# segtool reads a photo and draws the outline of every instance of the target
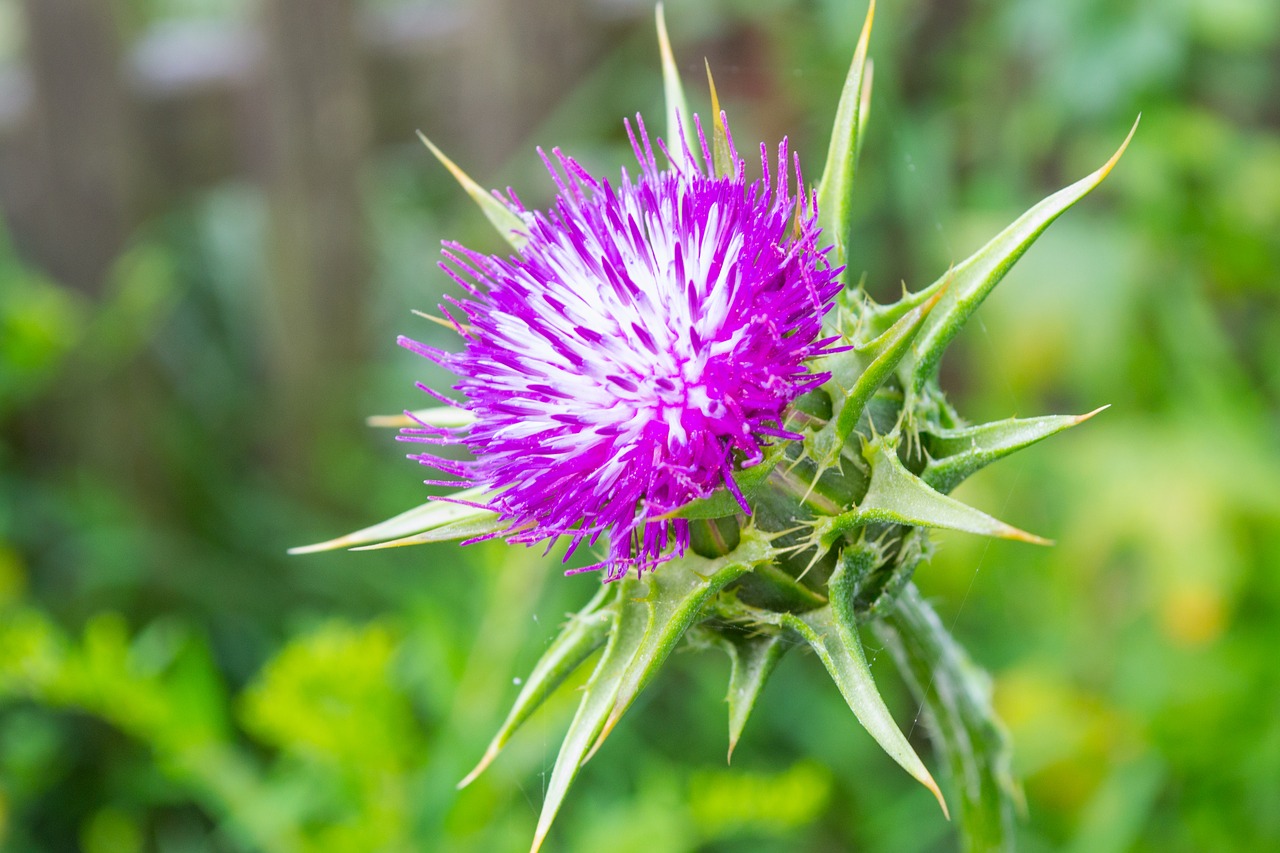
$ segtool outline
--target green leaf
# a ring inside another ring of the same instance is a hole
[[[380,523],[329,541],[289,549],[289,553],[295,555],[381,543],[386,547],[396,544],[404,544],[474,536],[500,529],[503,522],[496,513],[480,507],[449,501],[433,500]],[[480,486],[451,495],[455,499],[478,503],[486,501],[492,494]],[[413,537],[426,531],[436,531],[432,537],[406,541],[401,537]]]
[[[572,783],[604,725],[628,668],[645,635],[648,622],[648,607],[639,596],[642,583],[630,578],[616,582],[619,587],[616,620],[601,657],[586,687],[580,704],[559,751],[546,791],[530,853],[539,850]]]
[[[821,648],[807,637],[826,665],[858,719],[890,756],[934,794],[945,815],[949,811],[937,785],[892,718],[873,680],[863,652],[856,619],[855,606],[859,584],[864,573],[856,569],[850,562],[841,560],[830,578],[828,585],[830,600],[829,607],[799,617],[812,629],[821,643]]]
[[[474,538],[485,537],[503,532],[510,526],[510,522],[494,513],[489,513],[481,517],[455,521],[409,536],[399,538],[384,542],[351,548],[354,551],[368,551]]]
[[[926,484],[944,494],[949,493],[966,478],[991,463],[1091,418],[1103,410],[1105,406],[1081,416],[1049,416],[1025,419],[1013,418],[981,425],[952,429],[929,430],[922,436],[930,458],[920,476]]]
[[[600,590],[584,608],[572,616],[541,657],[524,683],[510,711],[477,766],[457,784],[459,789],[467,786],[489,766],[518,728],[536,711],[564,680],[605,643],[616,614],[615,604],[619,585],[602,585]]]
[[[871,487],[857,511],[867,521],[893,522],[915,526],[945,528],[1045,545],[1050,544],[1047,540],[1005,524],[968,505],[935,491],[904,467],[895,449],[888,440],[881,438],[868,443],[863,455],[872,467]]]
[[[860,158],[862,149],[866,136],[866,129],[870,115],[871,96],[873,91],[874,63],[872,59],[868,57],[865,64],[861,89],[858,116],[857,136],[853,160],[855,167]]]
[[[771,615],[774,621],[800,635],[814,650],[827,669],[858,721],[893,760],[934,794],[946,815],[947,807],[938,786],[893,719],[874,682],[855,628],[840,628],[831,605],[799,616],[787,613]]]
[[[858,293],[850,308],[858,319],[858,330],[868,337],[881,335],[909,312],[928,301],[938,298],[945,283],[944,279],[921,291],[909,292],[904,285],[899,299],[891,303],[878,304],[865,293]]]
[[[587,685],[584,696],[559,752],[548,785],[532,848],[535,853],[541,846],[577,772],[603,742],[626,708],[647,684],[686,631],[698,619],[706,602],[733,580],[770,557],[771,549],[767,537],[752,529],[743,530],[740,544],[731,554],[712,560],[690,554],[664,564],[641,581],[629,577],[617,583],[616,619],[601,658]]]
[[[856,426],[867,403],[909,351],[912,342],[941,296],[936,294],[903,315],[894,325],[872,341],[823,360],[819,367],[819,371],[829,371],[832,377],[823,387],[831,397],[835,415],[824,428],[812,437],[812,455],[826,465],[832,465]]]
[[[723,557],[708,559],[690,553],[664,564],[647,576],[648,591],[643,600],[648,609],[648,621],[642,641],[628,667],[608,719],[591,751],[593,755],[641,691],[649,684],[687,629],[698,620],[706,603],[730,583],[772,557],[772,550],[766,537],[752,527],[742,531],[738,547]]]
[[[672,50],[666,25],[663,2],[658,2],[655,9],[655,15],[663,78],[667,125],[665,138],[671,156],[679,160],[683,159],[686,144],[692,151],[694,143],[692,120]]]
[[[480,186],[449,158],[419,130],[418,136],[438,160],[455,178],[505,240],[517,251],[521,250],[528,240],[525,235],[528,225],[514,209]]]
[[[721,632],[719,638],[731,660],[731,672],[726,700],[729,706],[729,740],[727,761],[731,762],[732,756],[743,730],[764,685],[788,647],[780,631],[769,625],[749,634]]]
[[[713,133],[713,142],[712,146],[713,166],[716,175],[723,177],[727,176],[731,177],[737,172],[728,140],[728,133],[724,117],[722,113],[709,62],[705,62],[712,109]],[[781,164],[779,168],[785,168],[785,164]]]
[[[926,293],[942,292],[941,303],[928,319],[918,339],[913,355],[901,365],[909,387],[917,390],[936,373],[943,352],[974,311],[1022,255],[1055,219],[1100,184],[1119,160],[1137,128],[1136,120],[1125,141],[1107,163],[1095,172],[1039,202],[976,253],[925,290]]]
[[[871,522],[885,522],[924,527],[944,528],[1044,545],[1051,544],[1048,540],[1017,529],[955,499],[939,493],[905,468],[891,442],[882,437],[866,444],[864,456],[872,468],[870,487],[861,504],[850,512],[831,518],[819,519],[815,527],[820,543],[829,548],[840,534]]]
[[[817,191],[820,224],[826,238],[833,242],[836,265],[846,263],[846,247],[852,223],[851,211],[852,191],[863,124],[861,116],[868,46],[876,4],[871,0],[860,37],[842,90],[830,139],[827,160]],[[848,268],[841,277],[849,284]]]
[[[888,755],[933,793],[946,815],[947,807],[935,782],[894,721],[876,687],[864,654],[854,619],[857,574],[842,566],[831,576],[830,587],[833,598],[830,604],[803,614],[761,609],[736,601],[719,603],[716,612],[722,618],[735,622],[783,628],[796,634],[811,646],[825,666],[857,719]]]
[[[1012,750],[1009,736],[992,708],[990,678],[973,664],[914,585],[908,584],[898,596],[886,619],[871,623],[877,639],[888,649],[914,697],[922,706],[924,721],[935,747],[944,759],[958,800],[960,833],[966,851],[1012,851],[1014,847],[1014,814],[1024,800],[1012,770]]]

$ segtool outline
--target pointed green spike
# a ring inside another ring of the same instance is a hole
[[[944,350],[977,307],[1003,278],[1013,265],[1055,219],[1100,184],[1110,172],[1124,152],[1137,128],[1136,120],[1125,141],[1104,166],[1088,176],[1046,198],[1034,206],[980,250],[925,291],[944,290],[941,303],[931,316],[920,334],[912,357],[904,361],[902,367],[908,386],[918,391],[935,374]]]
[[[824,387],[830,395],[836,410],[833,418],[813,439],[813,457],[825,464],[831,464],[854,430],[863,411],[874,393],[889,377],[909,351],[912,342],[943,294],[938,293],[906,313],[890,328],[874,340],[843,353],[839,353],[824,360],[818,369],[832,373]]]
[[[436,146],[426,135],[419,131],[418,136],[438,160],[454,177],[481,209],[485,216],[505,240],[517,251],[521,250],[527,241],[526,233],[528,225],[515,210],[485,190],[471,178]]]
[[[729,739],[727,763],[731,762],[733,753],[765,683],[776,667],[788,647],[777,629],[763,628],[751,635],[721,633],[722,644],[731,659],[730,681],[726,698],[729,708]]]
[[[1012,746],[1007,732],[992,707],[990,678],[969,659],[913,584],[908,584],[896,598],[886,618],[870,623],[876,638],[888,649],[916,701],[920,703],[930,739],[945,762],[958,805],[960,831],[966,851],[1013,851],[1015,838],[1014,817],[1024,800],[1012,769]]]
[[[658,2],[655,9],[656,26],[660,52],[666,110],[666,140],[670,154],[678,160],[683,160],[686,144],[692,151],[694,144],[692,120],[670,42],[665,20],[664,6],[662,2]]]
[[[1024,419],[1013,418],[981,425],[948,430],[936,430],[924,434],[923,441],[930,457],[920,476],[926,484],[945,495],[976,471],[1004,457],[1087,420],[1104,410],[1105,406],[1092,412],[1078,416],[1049,416]]]
[[[871,487],[857,511],[867,520],[886,521],[917,526],[944,528],[1044,545],[1052,544],[1047,540],[1020,530],[997,520],[968,505],[935,491],[904,467],[895,449],[887,439],[880,438],[868,443],[863,455],[872,467]]]
[[[823,318],[824,335],[835,335],[847,340],[854,340],[862,323],[861,318],[865,303],[872,303],[862,290],[866,282],[864,273],[854,287],[846,287],[837,294],[832,307]]]
[[[602,585],[601,589],[584,608],[572,616],[541,657],[524,683],[510,711],[476,767],[457,784],[458,789],[464,788],[482,773],[497,756],[514,733],[574,671],[605,643],[616,613],[615,604],[619,587],[615,585]]]
[[[863,123],[860,117],[862,106],[868,46],[875,10],[875,1],[871,1],[855,53],[839,101],[830,141],[826,165],[817,190],[819,221],[825,237],[834,244],[834,264],[846,264],[846,246],[851,226],[851,208],[852,190]],[[850,272],[847,267],[842,276],[848,284]]]
[[[894,761],[933,793],[945,815],[947,806],[938,786],[893,719],[875,684],[856,630],[849,626],[842,630],[830,606],[799,616],[781,613],[779,621],[798,634],[811,646],[827,669],[858,721]]]
[[[912,310],[929,301],[938,298],[949,278],[945,276],[926,289],[910,293],[903,284],[901,295],[897,301],[881,305],[876,303],[868,296],[861,294],[858,303],[858,314],[861,322],[860,327],[864,334],[875,336],[882,334]]]
[[[874,682],[852,616],[852,596],[843,590],[848,600],[842,628],[832,606],[828,605],[801,615],[757,608],[737,602],[733,604],[730,613],[743,616],[746,622],[783,628],[799,636],[816,652],[859,722],[889,756],[934,794],[946,816],[947,807],[938,786],[893,719]]]
[[[707,77],[711,101],[713,124],[713,142],[712,146],[713,166],[716,175],[723,177],[728,176],[732,177],[736,171],[728,140],[728,133],[725,120],[720,105],[717,92],[708,60],[704,60],[706,67]]]
[[[460,323],[451,317],[448,319],[426,312],[415,309],[410,312],[419,317],[451,331],[461,333],[468,334],[472,331],[469,325]]]
[[[838,662],[842,656],[844,677],[853,676],[856,680],[850,683],[850,693],[840,686],[855,713],[886,751],[915,778],[934,793],[944,814],[949,814],[946,802],[933,779],[909,745],[892,719],[873,681],[862,651],[855,609],[859,585],[866,573],[865,560],[840,560],[828,583],[830,606],[824,611],[816,611],[812,620],[802,616],[823,638],[828,649],[841,648],[846,654],[832,657]],[[851,695],[857,695],[867,720],[855,705]],[[874,553],[875,548],[863,548],[869,554]]]
[[[870,487],[861,504],[854,510],[836,517],[819,519],[814,528],[821,544],[829,548],[844,532],[871,522],[886,522],[922,527],[943,528],[1049,546],[1050,541],[1013,527],[957,500],[936,491],[905,468],[891,442],[882,437],[867,443],[863,454],[872,469]]]
[[[325,542],[288,549],[288,553],[296,555],[366,545],[399,538],[461,522],[475,522],[497,518],[496,514],[480,507],[450,501],[434,500],[407,511],[383,522]],[[476,487],[451,495],[453,499],[475,503],[485,503],[491,495],[484,487]]]
[[[667,563],[647,576],[648,592],[644,600],[648,607],[649,617],[642,641],[628,667],[609,716],[587,758],[600,747],[637,696],[649,683],[690,626],[696,622],[709,599],[755,566],[771,559],[771,548],[766,537],[752,527],[742,531],[739,545],[724,557],[709,559],[690,554]]]
[[[586,686],[582,699],[560,749],[547,788],[530,853],[536,853],[543,843],[568,790],[603,726],[630,663],[640,646],[648,621],[648,608],[640,596],[641,583],[629,578],[618,582],[618,614],[602,655]]]
[[[858,128],[853,161],[855,165],[859,162],[862,149],[866,136],[866,129],[870,115],[871,98],[873,89],[874,69],[874,62],[869,56],[866,60],[861,89],[858,116]]]
[[[476,420],[473,412],[456,406],[441,406],[395,415],[376,415],[366,418],[366,425],[379,428],[412,428],[425,424],[441,428],[460,429],[472,426]]]
[[[510,525],[509,521],[494,513],[487,513],[482,516],[450,522],[416,534],[374,544],[352,547],[351,551],[371,551],[488,536],[505,531]]]

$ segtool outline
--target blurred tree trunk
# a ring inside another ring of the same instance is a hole
[[[587,0],[472,0],[466,5],[470,18],[465,48],[460,55],[458,107],[454,115],[468,144],[465,161],[478,179],[502,163],[516,144],[526,139],[547,114],[579,81],[591,58],[601,50],[600,25]]]
[[[264,0],[265,48],[263,103],[267,145],[266,178],[270,211],[270,323],[267,355],[273,389],[274,425],[282,430],[285,468],[306,452],[305,440],[332,422],[334,404],[343,408],[350,421],[351,382],[361,365],[365,332],[364,310],[370,265],[360,172],[371,132],[353,0]]]
[[[109,268],[121,249],[131,224],[132,150],[131,114],[119,66],[120,51],[114,0],[23,0],[29,65],[34,83],[34,104],[21,137],[21,154],[12,161],[3,177],[9,198],[10,220],[27,230],[16,235],[35,263],[65,283],[94,294],[101,291]]]

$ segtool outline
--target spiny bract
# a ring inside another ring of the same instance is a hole
[[[825,170],[812,198],[799,183],[794,199],[785,190],[786,156],[779,155],[776,186],[747,184],[712,87],[713,138],[708,145],[687,109],[659,5],[657,21],[665,84],[670,167],[661,171],[642,131],[640,178],[612,190],[557,153],[567,177],[555,212],[531,215],[513,198],[487,193],[423,138],[517,252],[509,261],[452,247],[452,274],[470,295],[452,326],[468,340],[460,355],[408,345],[458,372],[466,402],[376,421],[409,427],[411,438],[464,443],[477,460],[445,468],[480,484],[336,540],[296,551],[496,537],[528,542],[565,534],[575,543],[610,533],[609,583],[563,627],[535,667],[469,782],[492,761],[515,731],[567,677],[600,651],[549,780],[533,846],[538,850],[574,778],[681,639],[725,649],[731,661],[729,692],[730,755],[764,684],[787,649],[805,643],[818,655],[858,720],[894,760],[944,802],[938,786],[888,712],[869,672],[858,631],[866,626],[888,650],[916,699],[949,776],[966,849],[1010,849],[1018,788],[1010,772],[1008,741],[990,706],[989,682],[953,640],[910,580],[929,552],[928,527],[1044,543],[947,495],[970,473],[1091,416],[1054,416],[969,425],[949,405],[935,381],[941,354],[979,304],[1050,222],[1103,181],[1125,148],[1093,174],[1041,201],[972,256],[926,287],[885,306],[872,303],[844,269],[852,184],[869,101],[867,59],[873,1],[839,101]],[[720,262],[748,257],[764,265],[755,279],[742,268],[729,288]],[[518,459],[531,435],[560,442],[529,466]]]

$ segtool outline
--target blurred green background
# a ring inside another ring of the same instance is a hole
[[[555,557],[498,544],[287,558],[284,549],[367,525],[424,500],[423,470],[362,416],[420,406],[429,364],[394,346],[395,334],[436,335],[408,310],[435,306],[447,283],[434,264],[442,237],[499,250],[480,215],[412,135],[421,126],[485,185],[514,186],[531,206],[551,197],[533,146],[560,146],[608,174],[630,158],[620,120],[639,109],[660,125],[660,82],[650,6],[629,0],[0,0],[0,198],[8,232],[0,253],[0,849],[16,851],[493,851],[525,849],[572,702],[571,690],[537,716],[477,784],[455,793],[559,620],[593,594],[596,577],[561,578]],[[1028,802],[1019,841],[1024,851],[1280,850],[1280,5],[1268,0],[901,0],[881,4],[873,38],[874,102],[857,203],[862,229],[850,257],[877,295],[926,284],[1042,196],[1101,165],[1141,111],[1136,141],[1105,185],[1051,228],[980,312],[944,364],[944,386],[973,420],[1111,408],[1091,423],[983,473],[963,487],[965,500],[1060,543],[1052,550],[950,535],[917,580],[959,638],[995,676],[997,705],[1011,729]],[[580,778],[548,849],[571,851],[925,851],[955,849],[955,837],[930,800],[857,727],[817,661],[799,653],[784,661],[727,769],[723,659],[703,653],[679,655]],[[740,147],[789,134],[813,180],[865,4],[835,0],[668,0],[668,18],[686,83],[696,93],[708,57]],[[927,744],[904,690],[886,666],[879,681],[928,762]]]

